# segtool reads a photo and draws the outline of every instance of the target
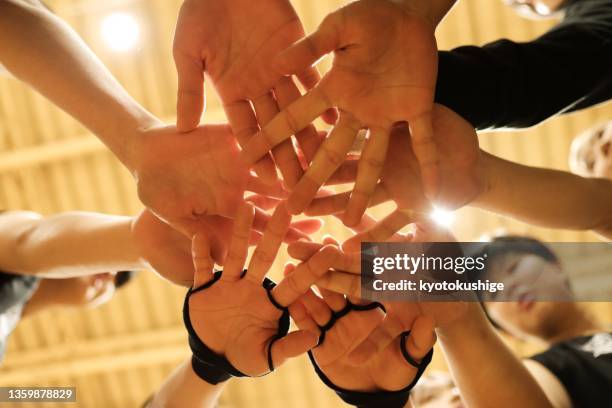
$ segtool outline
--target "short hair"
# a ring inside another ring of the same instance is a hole
[[[485,277],[490,270],[494,267],[495,261],[501,259],[505,256],[512,254],[525,255],[534,255],[552,263],[558,263],[559,259],[549,247],[540,241],[531,237],[515,235],[502,235],[494,238],[483,246],[479,248],[478,253],[469,255],[473,257],[483,256],[486,252],[487,256],[487,262],[485,262],[485,267],[481,270],[474,268],[467,271],[468,279],[472,282],[478,281]],[[478,291],[476,293],[482,309],[488,319],[496,329],[503,330],[490,316],[483,302],[483,293]]]
[[[478,256],[487,255],[487,261],[483,270],[472,269],[468,271],[468,275],[471,281],[476,281],[484,277],[491,269],[495,263],[495,261],[500,259],[509,254],[528,255],[535,255],[551,263],[558,263],[559,259],[549,247],[537,239],[531,237],[515,235],[505,235],[494,238],[479,249],[479,253],[471,256]]]

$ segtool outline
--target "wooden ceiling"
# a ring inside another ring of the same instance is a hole
[[[180,313],[184,290],[173,286],[144,271],[133,284],[121,291],[111,303],[95,310],[46,312],[22,322],[12,337],[0,377],[0,385],[71,385],[77,387],[79,407],[137,407],[156,388],[173,367],[188,355]],[[130,176],[94,137],[72,119],[14,79],[0,76],[0,208],[33,210],[46,214],[69,210],[85,210],[119,214],[135,214],[140,208]],[[180,0],[48,0],[48,5],[75,28],[135,98],[155,114],[169,122],[175,119],[176,75],[171,56],[172,37]],[[480,136],[481,146],[491,153],[527,164],[566,169],[569,144],[577,133],[612,116],[612,105],[608,104],[585,112],[551,120],[540,126],[518,133],[487,133]],[[222,406],[243,407],[330,407],[343,406],[318,381],[305,358],[299,358],[286,365],[273,375],[261,379],[232,381],[222,399]],[[551,23],[522,20],[497,0],[477,1],[463,0],[440,27],[438,37],[440,48],[446,49],[463,44],[482,44],[502,36],[525,41],[544,31]],[[536,228],[474,209],[459,210],[453,228],[460,239],[469,240],[499,228],[518,233],[527,233],[551,241],[582,241],[597,240],[591,233]],[[100,36],[100,20],[114,10],[133,13],[140,25],[141,37],[138,49],[117,54],[106,47]],[[328,12],[342,3],[337,0],[292,0],[308,31],[312,30]],[[220,105],[209,96],[206,122],[224,121]],[[328,220],[322,232],[343,238],[348,232],[334,220]],[[603,319],[609,321],[610,313],[607,304],[596,307]],[[437,353],[433,368],[445,369],[441,353]],[[512,342],[518,352],[532,351]],[[380,215],[386,210],[381,208],[373,213]],[[279,256],[279,266],[286,256]]]

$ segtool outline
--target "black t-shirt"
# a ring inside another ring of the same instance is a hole
[[[464,46],[448,51],[440,51],[436,102],[449,107],[465,118],[478,129],[497,128],[522,128],[534,125],[556,114],[570,112],[591,106],[612,98],[612,0],[574,0],[566,7],[564,20],[540,37],[530,42],[521,43],[503,39],[488,44],[482,47]]]
[[[31,276],[16,275],[2,272],[0,272],[0,361],[2,360],[8,338],[20,320],[23,307],[33,294],[37,287],[39,279],[35,277]]]
[[[612,407],[612,333],[598,333],[592,336],[578,337],[555,345],[546,351],[530,358],[540,363],[555,375],[565,387],[575,408],[589,407],[588,408]]]

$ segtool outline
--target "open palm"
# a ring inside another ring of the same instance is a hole
[[[297,88],[290,78],[280,79],[280,75],[272,69],[270,62],[274,56],[305,35],[302,25],[289,0],[271,0],[264,3],[248,0],[186,0],[181,8],[174,41],[174,56],[179,76],[178,99],[178,126],[181,131],[191,130],[198,125],[204,106],[203,82],[205,73],[210,79],[220,97],[236,138],[243,145],[258,129],[258,124],[265,125],[278,111],[278,105],[284,106],[300,95]],[[290,142],[275,150],[275,157],[283,175],[295,178],[302,172]],[[262,177],[277,178],[274,164],[268,157],[255,168]],[[320,78],[315,69],[307,67],[298,76],[305,86],[311,88]],[[255,109],[253,113],[251,102]]]
[[[159,217],[190,237],[203,225],[205,215],[219,215],[232,218],[243,199],[244,190],[279,196],[283,194],[280,184],[270,185],[251,175],[246,164],[240,160],[239,149],[228,125],[208,125],[199,127],[189,133],[179,134],[178,130],[172,126],[148,129],[133,142],[137,145],[134,150],[137,156],[134,173],[138,184],[138,193],[142,202]]]
[[[421,176],[429,196],[433,196],[436,185],[437,152],[432,139],[431,120],[437,65],[436,45],[432,27],[425,19],[391,1],[361,0],[352,3],[327,16],[317,31],[292,46],[277,58],[278,69],[287,74],[294,74],[309,66],[327,53],[334,52],[333,66],[317,86],[307,94],[290,105],[246,145],[245,152],[248,161],[253,162],[261,157],[276,144],[281,142],[330,107],[337,107],[340,112],[339,121],[316,155],[309,170],[298,184],[290,200],[290,210],[295,213],[301,212],[314,196],[319,188],[343,161],[360,128],[368,128],[370,136],[363,151],[355,186],[344,219],[345,225],[356,225],[363,214],[380,175],[387,151],[390,130],[395,123],[407,121],[411,128],[415,153],[421,168]]]
[[[355,236],[345,243],[345,249],[358,250],[360,242],[378,242],[387,240],[391,235],[407,225],[429,217],[432,207],[431,203],[426,197],[420,176],[420,169],[417,162],[408,129],[404,126],[397,126],[392,131],[389,152],[383,168],[382,174],[368,205],[373,206],[390,201],[396,203],[396,210],[368,230]],[[454,210],[472,202],[485,188],[485,179],[476,132],[470,124],[455,113],[440,105],[435,105],[433,113],[433,136],[440,153],[445,158],[439,164],[438,193],[436,205],[447,210]],[[309,215],[326,215],[344,212],[349,200],[350,193],[341,193],[315,199],[305,211]],[[346,183],[355,180],[357,176],[357,161],[351,160],[344,163],[331,179],[329,183]]]
[[[316,344],[316,337],[312,333],[297,331],[282,337],[282,324],[283,309],[272,300],[271,289],[272,283],[264,278],[272,264],[289,226],[291,218],[283,204],[279,206],[267,226],[263,237],[251,259],[247,271],[243,273],[254,214],[253,207],[244,203],[235,218],[231,244],[224,271],[213,274],[213,263],[209,256],[209,242],[203,234],[196,235],[193,245],[195,272],[194,286],[189,301],[189,313],[192,325],[201,341],[214,352],[225,357],[234,367],[243,373],[252,376],[262,375],[283,363],[286,359],[303,353]]]
[[[316,332],[324,331],[321,344],[310,352],[313,362],[327,379],[337,388],[361,392],[396,391],[403,389],[413,382],[418,370],[406,361],[401,350],[402,346],[411,358],[421,360],[429,351],[435,341],[432,325],[427,321],[421,320],[412,325],[412,333],[404,338],[398,336],[388,345],[367,362],[356,365],[350,361],[349,357],[352,351],[371,334],[383,320],[385,313],[378,307],[349,304],[344,296],[319,288],[322,298],[310,291],[304,295],[290,306],[290,313],[300,329]],[[329,327],[332,311],[335,315],[335,322]],[[286,273],[290,275],[294,267],[288,265]]]

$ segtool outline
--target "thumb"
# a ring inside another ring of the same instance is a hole
[[[292,75],[290,74],[302,75],[322,57],[340,47],[339,24],[338,12],[328,15],[322,22],[316,31],[298,41],[275,57],[273,61],[273,65],[278,73],[282,75]]]
[[[275,369],[281,366],[287,359],[301,355],[305,353],[316,346],[318,342],[318,335],[310,331],[299,330],[290,333],[276,341],[272,346],[271,351],[272,362]]]
[[[192,240],[192,257],[195,271],[193,287],[196,288],[201,286],[210,280],[214,266],[214,262],[211,256],[211,248],[210,241],[206,234],[202,233],[197,233]]]
[[[204,69],[204,64],[202,60],[190,56],[181,51],[174,51],[174,59],[177,70],[178,76],[177,113],[177,127],[180,132],[187,132],[193,130],[199,125],[201,115],[205,108],[204,77],[203,73]]]
[[[433,319],[423,316],[419,316],[414,322],[411,328],[411,332],[406,341],[406,350],[412,358],[419,361],[427,355],[436,342],[435,325]]]

